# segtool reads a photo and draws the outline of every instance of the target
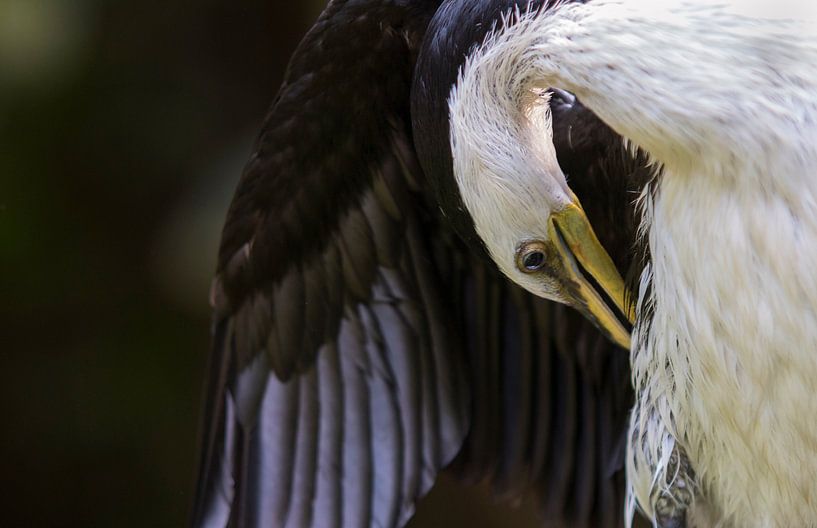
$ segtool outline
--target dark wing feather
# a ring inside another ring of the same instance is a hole
[[[366,191],[358,208],[350,211],[320,257],[301,264],[267,289],[247,298],[238,311],[220,320],[228,339],[216,342],[216,354],[231,360],[220,368],[230,374],[215,381],[224,401],[214,445],[226,438],[209,463],[222,472],[208,478],[216,487],[202,490],[204,504],[220,503],[236,526],[329,526],[339,524],[393,526],[409,516],[415,499],[432,485],[434,474],[456,455],[466,430],[461,358],[452,352],[459,348],[450,332],[449,310],[437,292],[442,286],[430,268],[420,220],[412,210],[400,210],[401,217],[374,224],[367,219],[387,214],[373,191]],[[260,325],[270,327],[265,342],[249,360],[242,360],[241,336],[259,332]],[[395,166],[380,177],[392,179],[390,193],[409,194]],[[375,239],[387,239],[386,261],[376,258]],[[333,312],[339,319],[327,324],[325,314]],[[207,524],[208,518],[202,515],[199,524]],[[395,249],[391,240],[403,241]],[[339,293],[327,293],[339,285]]]
[[[621,445],[631,401],[627,352],[611,344],[588,322],[571,309],[535,298],[499,278],[484,286],[475,286],[478,306],[492,306],[494,310],[479,311],[479,315],[468,322],[474,342],[468,348],[468,372],[473,395],[469,436],[452,470],[472,482],[489,481],[498,495],[514,501],[531,498],[540,505],[545,526],[580,528],[618,527],[623,525],[623,482]]]
[[[407,520],[416,499],[431,487],[435,474],[456,455],[467,428],[462,362],[447,302],[431,259],[427,230],[430,217],[422,207],[407,116],[413,44],[433,12],[434,2],[363,2],[332,2],[298,49],[234,197],[225,226],[213,294],[215,330],[200,477],[193,523],[197,526],[394,526]]]

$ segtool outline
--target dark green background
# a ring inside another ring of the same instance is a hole
[[[0,435],[2,526],[107,527],[183,526],[191,500],[201,386],[209,336],[208,292],[220,227],[230,195],[292,50],[324,2],[286,2],[279,0],[0,0],[0,359],[0,408],[4,425]],[[485,494],[446,486],[425,503],[417,526],[453,526],[456,518],[466,526],[518,526],[524,521],[490,505]]]

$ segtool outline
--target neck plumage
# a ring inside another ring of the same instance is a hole
[[[557,86],[571,91],[624,138],[644,150],[673,173],[684,174],[692,171],[712,176],[762,178],[748,183],[765,186],[781,184],[780,192],[790,192],[785,182],[772,182],[778,175],[790,182],[794,173],[802,173],[803,166],[792,166],[804,153],[817,160],[817,125],[810,120],[816,113],[812,95],[817,87],[812,65],[817,64],[817,41],[814,24],[765,18],[752,18],[719,0],[701,0],[694,3],[654,2],[645,6],[645,2],[598,0],[587,4],[571,3],[543,12],[515,13],[471,57],[463,69],[459,85],[471,87],[473,100],[491,101],[505,114],[524,107],[529,90]],[[489,130],[497,128],[493,122],[474,123],[473,129]]]

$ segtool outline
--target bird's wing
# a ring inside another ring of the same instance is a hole
[[[432,218],[419,204],[421,182],[408,128],[408,93],[415,45],[433,11],[433,2],[348,1],[332,1],[294,54],[285,81],[266,120],[255,151],[244,172],[227,217],[212,296],[215,329],[204,422],[204,438],[193,524],[197,526],[394,526],[407,520],[416,499],[431,487],[436,473],[457,454],[466,431],[466,401],[462,363],[446,298],[434,268],[427,232]]]
[[[417,43],[437,2],[332,1],[294,54],[284,83],[272,107],[228,212],[213,289],[214,333],[205,406],[203,443],[193,522],[194,526],[399,526],[410,516],[415,500],[430,488],[436,474],[462,449],[459,467],[468,475],[491,478],[499,490],[517,495],[533,489],[556,519],[574,521],[570,527],[614,509],[613,526],[620,517],[620,486],[611,469],[617,430],[623,428],[629,385],[611,346],[575,313],[534,298],[506,282],[489,264],[467,252],[438,220],[414,152],[409,127],[409,87]]]

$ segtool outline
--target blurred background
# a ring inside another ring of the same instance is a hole
[[[209,339],[208,293],[221,224],[235,184],[295,45],[325,4],[324,0],[285,2],[278,0],[0,0],[0,344],[0,407],[5,425],[0,436],[0,479],[3,491],[3,526],[95,527],[184,526],[191,500],[202,382]],[[524,526],[531,515],[493,507],[485,491],[444,484],[423,505],[414,526]]]

